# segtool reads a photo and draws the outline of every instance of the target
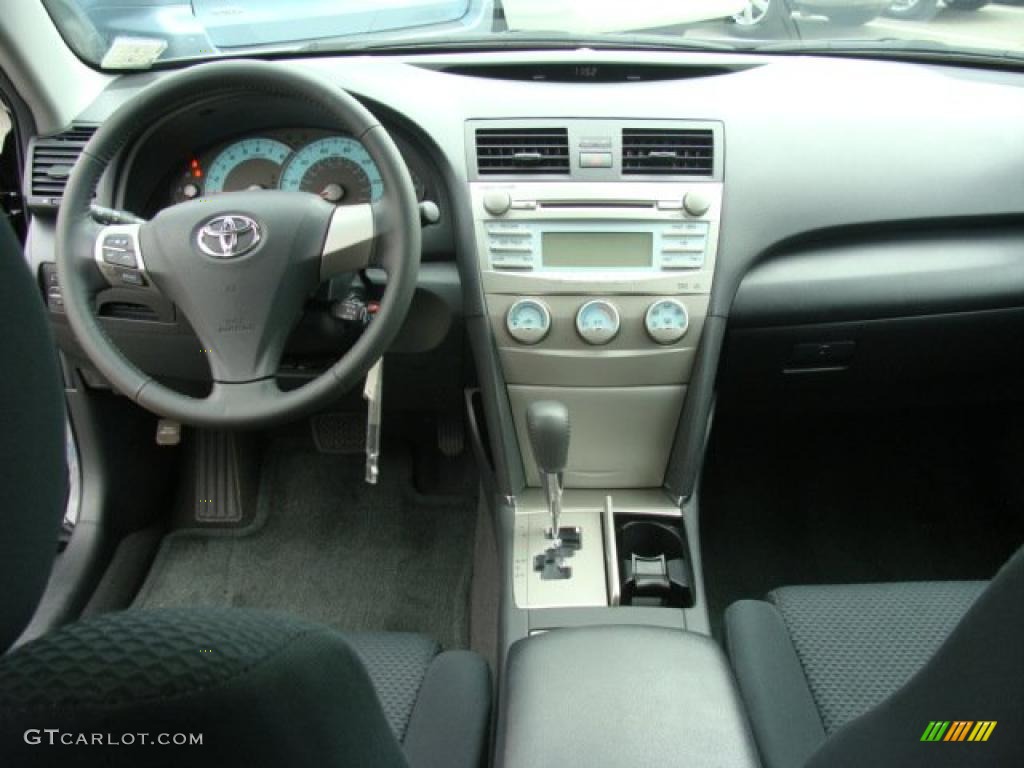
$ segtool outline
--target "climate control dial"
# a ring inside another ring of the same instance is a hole
[[[523,344],[537,344],[546,337],[551,327],[551,316],[548,307],[541,301],[534,299],[519,299],[509,309],[506,316],[506,327],[510,335],[517,341]]]
[[[688,313],[685,306],[681,301],[674,299],[661,299],[650,305],[645,316],[645,328],[651,339],[660,344],[672,344],[683,338],[687,331],[689,320]]]
[[[594,300],[586,303],[579,309],[576,319],[576,325],[578,333],[585,342],[594,345],[601,345],[606,344],[616,337],[620,328],[620,315],[614,304],[605,300]]]

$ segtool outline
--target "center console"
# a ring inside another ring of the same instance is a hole
[[[723,128],[717,121],[471,120],[466,127],[473,228],[488,323],[507,400],[527,486],[500,500],[497,531],[505,569],[500,653],[503,669],[498,764],[504,766],[697,765],[752,766],[758,763],[728,667],[709,634],[700,571],[696,499],[671,498],[663,488],[704,326],[715,269],[722,206]]]
[[[719,647],[705,636],[661,628],[624,626],[563,629],[522,640],[511,648],[503,681],[498,728],[496,762],[497,768],[599,768],[603,766],[714,766],[718,768],[755,768],[759,763],[747,720],[729,668]]]
[[[694,609],[700,584],[688,542],[697,532],[688,530],[679,499],[669,499],[662,490],[707,311],[717,252],[722,197],[723,127],[712,121],[550,119],[469,121],[466,131],[472,212],[481,284],[528,488],[514,497],[513,588],[516,609],[532,612],[561,610],[627,607],[639,609]],[[545,467],[550,446],[539,446],[530,419],[538,405],[562,407],[567,421],[563,461],[556,467]],[[686,626],[680,617],[664,613],[657,622]],[[558,521],[552,522],[552,490],[557,483]]]

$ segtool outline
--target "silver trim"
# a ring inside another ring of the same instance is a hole
[[[372,205],[364,203],[337,207],[331,217],[323,248],[321,262],[321,279],[325,280],[332,276],[346,272],[351,272],[365,267],[370,263],[376,231]]]
[[[621,598],[621,589],[618,564],[617,544],[615,539],[614,510],[613,497],[609,494],[605,499],[605,506],[603,514],[604,543],[609,599],[609,606],[619,606]]]

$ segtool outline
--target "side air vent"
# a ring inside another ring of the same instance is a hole
[[[52,136],[33,139],[30,145],[27,172],[27,205],[34,210],[53,210],[58,207],[73,166],[87,143],[96,130],[96,126],[75,124],[68,131]]]
[[[570,174],[568,132],[566,128],[508,128],[504,129],[476,129],[476,148],[478,172],[482,175],[511,175]]]
[[[625,128],[622,133],[622,173],[628,175],[712,176],[714,169],[714,140],[712,131],[705,129],[686,130],[638,129]]]

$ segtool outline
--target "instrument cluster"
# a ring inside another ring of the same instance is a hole
[[[377,201],[384,192],[379,170],[364,146],[352,136],[318,130],[297,129],[263,131],[224,142],[187,158],[180,171],[175,173],[168,197],[171,204],[226,192],[259,189],[277,189],[309,192],[337,205],[349,205]],[[423,170],[405,145],[398,142],[410,172],[418,200],[422,201],[429,196]]]

